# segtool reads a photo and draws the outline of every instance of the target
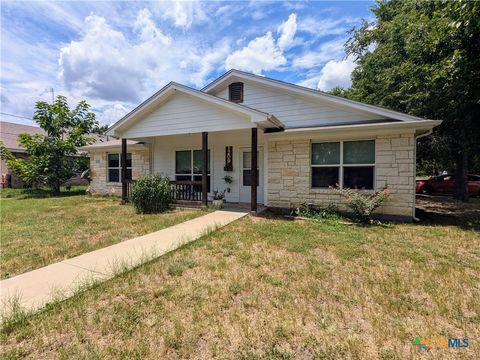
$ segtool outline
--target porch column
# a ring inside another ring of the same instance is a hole
[[[123,138],[122,138],[121,143],[121,171],[122,193],[122,201],[125,202],[128,200],[127,184],[126,180],[127,160],[127,139]]]
[[[202,132],[202,199],[204,206],[208,206],[208,159],[208,132]]]
[[[256,214],[257,210],[257,196],[258,174],[257,170],[258,168],[257,156],[258,150],[258,138],[257,127],[252,128],[251,137],[251,212]]]

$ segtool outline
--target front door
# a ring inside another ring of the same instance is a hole
[[[239,201],[249,203],[251,200],[251,150],[248,148],[240,148],[240,177],[239,181],[240,185],[239,194]],[[258,176],[257,201],[259,204],[263,204],[263,150],[259,147],[257,160],[259,173]]]

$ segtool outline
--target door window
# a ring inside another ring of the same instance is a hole
[[[242,182],[243,186],[251,186],[251,173],[252,169],[251,164],[252,153],[250,152],[243,152],[242,165],[243,170],[242,175]],[[259,154],[257,151],[257,188],[259,185],[259,175],[258,164]]]

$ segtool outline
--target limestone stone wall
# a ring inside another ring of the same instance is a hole
[[[415,138],[413,133],[394,136],[382,136],[377,138],[376,143],[376,189],[382,189],[387,185],[391,192],[391,199],[378,211],[387,214],[413,217],[415,204],[415,169],[416,165],[415,142]]]
[[[89,186],[91,194],[108,194],[121,196],[121,182],[107,182],[107,157],[108,153],[118,153],[118,151],[109,151],[111,152],[95,150],[90,152],[90,178],[92,179]],[[133,149],[127,151],[132,153],[132,178],[137,179],[142,176],[150,173],[150,153],[149,149]]]
[[[341,210],[347,210],[340,196],[336,194],[330,189],[312,189],[310,185],[310,160],[311,142],[309,138],[304,140],[292,140],[270,141],[268,145],[268,203],[269,207],[293,208],[305,203],[311,203],[321,206],[333,203]],[[376,140],[376,154],[375,179],[376,189],[381,190],[387,185],[391,192],[391,199],[381,208],[376,213],[406,217],[412,217],[414,208],[415,184],[415,139],[413,133],[399,135],[377,136],[370,137]]]

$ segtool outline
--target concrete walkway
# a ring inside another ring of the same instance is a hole
[[[11,312],[13,303],[28,311],[39,310],[49,302],[63,300],[67,298],[96,281],[105,281],[122,272],[158,257],[183,245],[199,238],[209,232],[224,226],[246,215],[248,211],[234,210],[219,210],[214,212],[159,231],[135,238],[72,258],[7,279],[0,282],[1,316],[6,316]]]

